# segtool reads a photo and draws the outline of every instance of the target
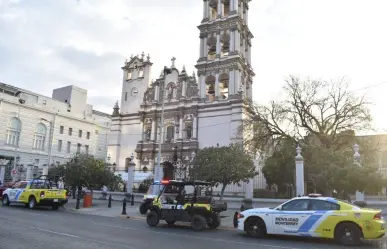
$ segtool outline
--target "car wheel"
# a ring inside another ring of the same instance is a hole
[[[29,198],[29,200],[28,205],[30,209],[35,209],[36,207],[36,201],[35,196],[34,198],[33,196]]]
[[[249,218],[245,223],[245,230],[248,235],[255,238],[262,238],[266,236],[266,226],[263,220],[257,217],[252,217],[254,218]]]
[[[341,244],[346,245],[357,245],[361,244],[361,230],[353,223],[342,223],[337,226],[335,230],[335,240]]]
[[[140,213],[142,214],[146,214],[148,210],[146,203],[141,203],[141,204],[139,208]]]
[[[147,224],[152,227],[153,227],[157,226],[159,222],[159,218],[157,212],[153,211],[151,211],[147,216]]]
[[[7,195],[4,195],[2,201],[3,206],[9,206],[10,204],[9,199]]]
[[[196,214],[192,216],[191,220],[191,224],[192,228],[196,231],[200,231],[204,229],[206,229],[205,228],[207,224],[206,220],[202,215],[198,215]]]
[[[219,227],[221,223],[221,219],[219,213],[213,213],[211,217],[211,221],[206,223],[210,229],[215,229]]]

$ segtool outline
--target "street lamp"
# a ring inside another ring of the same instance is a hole
[[[172,69],[165,66],[164,69],[164,80],[162,89],[162,104],[161,121],[160,128],[161,128],[159,136],[158,152],[157,161],[157,165],[155,169],[155,180],[161,180],[162,176],[161,175],[161,165],[160,167],[161,161],[161,140],[164,134],[164,111],[165,95],[166,81],[167,75],[172,73]]]
[[[49,144],[48,161],[47,166],[43,168],[43,175],[48,175],[48,168],[50,165],[52,153],[52,149],[54,133],[55,125],[56,121],[56,117],[59,112],[59,109],[54,115],[53,121],[50,121],[44,118],[41,118],[42,121],[45,121],[49,123],[50,125],[49,140]]]

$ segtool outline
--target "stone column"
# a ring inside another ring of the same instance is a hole
[[[230,33],[230,42],[229,51],[230,53],[234,51],[235,43],[235,30],[231,30]]]
[[[365,192],[356,191],[355,198],[355,204],[361,206],[366,206],[365,198],[364,193]],[[356,144],[353,146],[354,152],[354,160],[356,165],[360,167],[361,167],[361,161],[360,163],[361,156],[359,153],[359,146],[360,145]]]
[[[156,141],[156,121],[154,117],[152,120],[151,135],[151,139],[152,141]]]
[[[230,12],[234,10],[234,0],[230,0],[230,4],[229,7],[230,9],[229,10]]]
[[[183,118],[184,117],[180,116],[179,123],[179,139],[183,139],[183,129],[184,131],[183,122]]]
[[[203,10],[204,14],[203,12],[203,18],[206,19],[204,18],[209,18],[209,2],[208,0],[204,0],[203,6],[204,6]]]
[[[186,96],[186,92],[187,84],[185,80],[184,80],[182,84],[182,97],[184,98]]]
[[[208,55],[208,48],[207,41],[207,37],[202,38],[204,39],[203,42],[203,57],[206,57],[207,59]]]
[[[200,80],[200,97],[201,99],[205,99],[206,97],[206,88],[205,79],[205,75],[202,74],[199,76]]]
[[[217,9],[218,17],[222,17],[223,16],[222,13],[223,12],[222,7],[223,3],[222,5],[222,0],[218,0]]]
[[[158,101],[159,93],[159,89],[160,87],[156,84],[155,88],[155,92],[154,99],[156,101]]]
[[[132,194],[133,185],[134,181],[134,171],[136,164],[134,163],[134,159],[133,155],[130,161],[129,160],[127,167],[128,165],[128,171],[127,188],[127,192],[128,194]]]
[[[301,154],[301,149],[299,145],[298,145],[296,149],[297,154],[295,158],[296,168],[296,195],[299,196],[304,196],[305,194],[304,185],[305,187],[304,178],[304,163],[303,158]]]
[[[220,37],[220,33],[217,33],[216,38],[217,38],[216,47],[216,57],[218,57],[219,59],[221,52],[221,46]]]
[[[193,129],[192,134],[193,132],[192,137],[193,139],[197,139],[197,131],[198,133],[197,128],[197,117],[195,116],[193,120],[193,127],[192,127]]]
[[[231,68],[229,72],[229,97],[230,95],[234,95],[236,94],[235,87],[234,73],[235,71]]]
[[[233,8],[233,10],[237,12],[238,13],[239,12],[238,5],[238,1],[240,0],[233,0],[233,5],[234,3]]]
[[[235,30],[235,44],[234,51],[239,52],[240,52],[240,35],[241,37],[239,30]]]
[[[4,184],[5,172],[6,165],[9,163],[9,160],[4,159],[0,159],[0,183],[1,181],[0,186],[3,184]]]
[[[142,116],[140,119],[141,133],[141,142],[145,141],[144,140],[144,119]]]
[[[215,78],[215,99],[218,99],[220,94],[219,83],[219,73],[216,73]]]
[[[200,58],[204,57],[204,38],[201,37],[200,40],[200,51],[199,52]]]
[[[28,164],[26,168],[26,180],[31,180],[33,179],[34,169],[34,165],[32,164]]]

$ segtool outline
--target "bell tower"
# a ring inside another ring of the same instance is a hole
[[[201,100],[207,102],[226,101],[234,99],[247,98],[252,99],[252,85],[254,73],[251,64],[251,40],[253,36],[248,27],[248,20],[249,2],[252,0],[203,0],[203,18],[201,24],[197,27],[200,31],[200,41],[199,58],[195,67],[197,68],[199,80],[199,95]]]

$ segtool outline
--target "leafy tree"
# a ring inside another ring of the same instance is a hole
[[[117,176],[110,170],[108,165],[104,161],[96,159],[92,156],[83,154],[78,154],[72,158],[65,164],[54,167],[49,170],[49,175],[62,177],[66,185],[71,186],[75,189],[76,188],[80,189],[84,186],[90,189],[98,189],[105,185],[109,187],[109,189],[115,189],[122,183],[122,179],[118,176]]]
[[[213,183],[215,187],[222,183],[222,187],[220,195],[221,199],[223,198],[224,192],[227,185],[232,184],[238,184],[242,181],[246,182],[258,174],[255,170],[254,162],[251,155],[245,152],[244,148],[239,144],[231,144],[230,146],[216,147],[210,147],[199,150],[193,162],[193,167],[190,168],[190,177],[193,179],[207,181]]]
[[[341,80],[334,82],[330,82],[308,79],[303,81],[296,77],[290,76],[283,89],[285,98],[278,101],[273,101],[267,106],[247,101],[245,107],[246,120],[241,128],[247,136],[246,145],[252,150],[258,151],[267,150],[268,144],[271,149],[271,156],[266,160],[263,172],[269,184],[276,184],[280,186],[292,180],[295,164],[294,160],[296,144],[300,144],[302,148],[302,154],[304,158],[305,178],[314,190],[325,193],[334,189],[344,195],[358,190],[375,191],[385,183],[377,171],[375,159],[377,148],[372,144],[356,139],[354,131],[371,129],[371,117],[368,106],[364,96],[357,96],[348,90],[348,82]],[[360,168],[354,163],[352,146],[356,143],[360,144],[362,159]],[[280,172],[286,172],[287,176],[283,176]]]

